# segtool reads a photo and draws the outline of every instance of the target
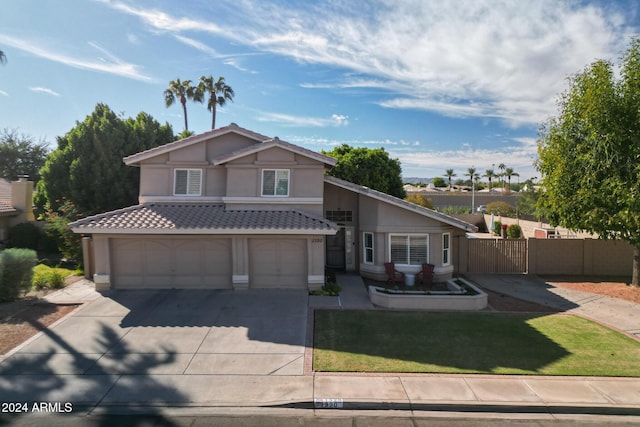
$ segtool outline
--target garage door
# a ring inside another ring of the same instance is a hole
[[[115,288],[231,288],[231,246],[230,239],[194,239],[130,238],[121,238],[112,240],[112,280]]]
[[[250,252],[250,287],[255,288],[307,288],[307,252],[305,239],[252,239],[249,244]]]

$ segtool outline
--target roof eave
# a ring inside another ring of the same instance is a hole
[[[209,235],[214,236],[218,235],[222,236],[252,234],[253,235],[335,235],[338,230],[337,227],[324,229],[301,229],[297,228],[283,229],[276,229],[258,228],[254,229],[246,228],[215,229],[205,228],[175,229],[153,228],[148,229],[128,228],[102,228],[80,227],[72,227],[71,230],[77,234],[109,234],[138,235]]]
[[[241,127],[232,122],[230,125],[172,142],[161,146],[152,148],[123,158],[123,162],[129,166],[138,166],[141,161],[160,155],[165,154],[179,148],[183,148],[206,140],[210,138],[224,135],[230,133],[236,133],[258,142],[262,142],[270,139],[268,136],[262,135]]]
[[[475,232],[479,229],[476,226],[430,209],[415,205],[390,195],[376,191],[367,187],[358,185],[341,179],[325,175],[325,182],[339,186],[345,189],[355,191],[360,194],[368,196],[393,205],[419,214],[429,218],[437,220],[468,232]]]

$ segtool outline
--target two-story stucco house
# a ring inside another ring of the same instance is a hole
[[[476,230],[472,225],[367,188],[325,175],[325,171],[335,166],[335,159],[280,140],[268,137],[233,124],[126,157],[124,163],[141,169],[138,205],[82,219],[70,224],[73,232],[92,235],[96,274],[94,278],[97,289],[122,288],[320,288],[324,283],[326,267],[355,272],[374,278],[384,279],[384,262],[394,261],[398,269],[410,272],[418,270],[424,261],[435,265],[436,278],[449,278],[453,272],[452,237]]]

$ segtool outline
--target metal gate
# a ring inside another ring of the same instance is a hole
[[[468,239],[468,257],[467,272],[472,273],[525,273],[527,270],[527,239]]]

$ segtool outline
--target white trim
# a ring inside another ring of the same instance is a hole
[[[373,232],[370,232],[366,231],[364,232],[363,233],[363,263],[369,265],[373,265],[375,262],[375,236]],[[371,246],[372,247],[368,248],[366,244],[367,240],[366,239],[366,235],[371,235]],[[367,249],[371,250],[371,261],[367,261]]]
[[[139,195],[139,204],[150,203],[192,203],[213,204],[211,203],[219,204],[223,204],[223,198],[220,196],[163,196],[143,195]]]
[[[392,237],[396,236],[407,237],[407,250],[409,261],[411,257],[410,252],[410,237],[425,237],[426,260],[424,262],[429,262],[429,246],[430,235],[427,233],[388,233],[388,262],[394,262],[391,258],[392,256],[392,252],[391,243]],[[397,263],[396,261],[396,266],[409,267],[415,267],[420,265],[418,264],[411,264]]]
[[[226,204],[271,204],[276,203],[281,204],[323,204],[323,198],[321,197],[314,198],[308,197],[293,197],[271,196],[265,196],[263,197],[221,197],[220,200]]]
[[[451,234],[452,233],[448,232],[446,233],[442,233],[442,266],[449,266],[451,263]],[[448,245],[445,249],[445,236],[448,236]],[[447,255],[447,259],[445,263],[445,260],[445,252]]]
[[[234,274],[233,276],[232,274],[232,283],[235,284],[242,284],[249,283],[249,275],[238,275]]]
[[[319,283],[324,285],[325,278],[324,275],[308,275],[307,278],[308,284],[317,284]]]

